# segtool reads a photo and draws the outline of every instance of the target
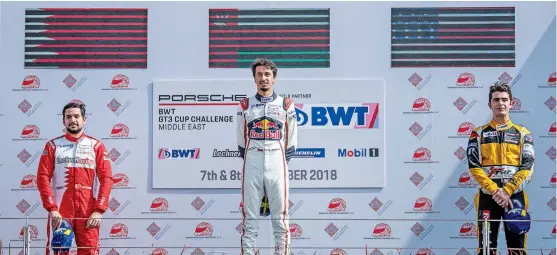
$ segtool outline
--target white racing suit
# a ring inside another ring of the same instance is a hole
[[[255,251],[255,245],[258,234],[261,201],[264,196],[268,196],[275,244],[275,255],[290,255],[290,237],[288,217],[289,185],[287,163],[295,153],[297,142],[297,123],[295,107],[292,101],[288,98],[284,98],[274,93],[269,97],[263,97],[258,94],[243,100],[238,107],[237,118],[237,139],[240,155],[243,159],[242,186],[242,219],[241,254],[253,255]]]

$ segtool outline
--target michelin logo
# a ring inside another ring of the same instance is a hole
[[[324,158],[325,156],[325,149],[323,148],[297,148],[295,153],[293,157],[296,158]]]

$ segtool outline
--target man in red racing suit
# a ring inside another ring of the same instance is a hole
[[[43,206],[49,213],[49,218],[52,223],[47,225],[47,249],[46,254],[50,254],[49,248],[50,244],[51,226],[55,229],[59,226],[60,217],[68,220],[72,226],[74,232],[79,255],[99,254],[99,229],[101,215],[106,211],[112,186],[112,172],[106,149],[103,143],[98,140],[83,133],[82,126],[84,122],[85,106],[69,103],[64,109],[67,130],[66,134],[51,140],[46,144],[39,163],[37,177],[37,184]]]

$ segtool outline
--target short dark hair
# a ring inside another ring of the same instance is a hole
[[[67,104],[63,107],[62,116],[63,120],[65,117],[65,113],[66,109],[73,108],[79,108],[81,112],[82,117],[85,117],[86,109],[86,105],[82,103],[75,102],[71,102]]]
[[[512,100],[513,99],[512,94],[511,87],[507,84],[503,82],[499,81],[496,81],[489,89],[489,102],[491,102],[493,92],[506,92],[508,93],[510,98],[508,99]]]
[[[273,73],[273,77],[275,77],[276,78],[278,71],[277,67],[274,62],[268,59],[264,58],[258,58],[252,63],[251,68],[253,77],[255,77],[255,71],[256,67],[260,66],[264,66],[270,69]]]

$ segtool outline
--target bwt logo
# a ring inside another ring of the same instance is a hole
[[[340,129],[370,129],[379,127],[378,117],[379,109],[379,103],[363,103],[361,104],[348,104],[326,105],[312,105],[296,104],[296,110],[298,126],[317,129]]]
[[[179,158],[199,159],[200,148],[177,149],[162,148],[159,150],[158,159]]]

